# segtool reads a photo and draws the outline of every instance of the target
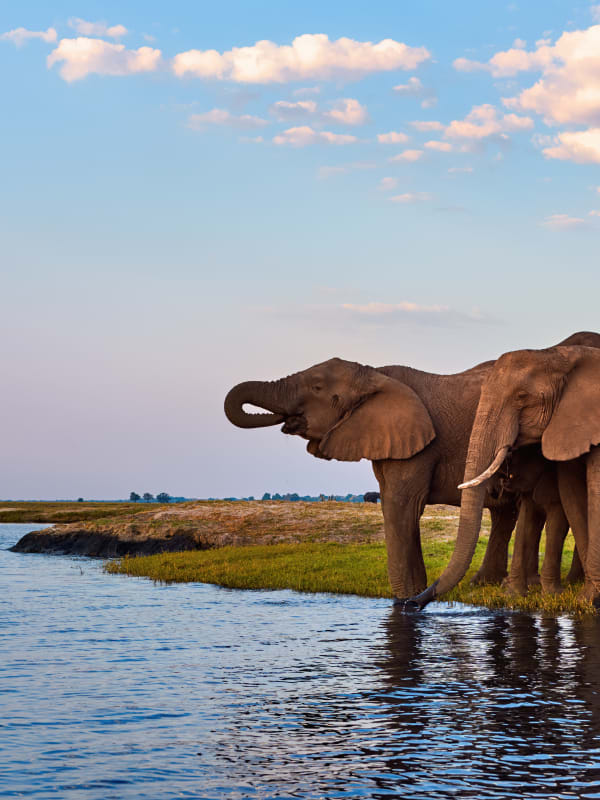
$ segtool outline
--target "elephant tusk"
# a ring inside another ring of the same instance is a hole
[[[509,451],[510,447],[506,446],[499,450],[491,465],[486,470],[476,477],[459,485],[458,489],[462,490],[474,487],[479,485],[488,479],[496,473],[505,459]]]

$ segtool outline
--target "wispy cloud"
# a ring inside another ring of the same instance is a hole
[[[402,132],[396,132],[392,131],[384,134],[378,134],[377,139],[379,143],[388,144],[399,144],[406,143],[409,139],[408,135]]]
[[[528,130],[534,127],[533,120],[527,117],[520,117],[514,114],[500,115],[495,107],[489,104],[474,106],[463,120],[454,120],[445,128],[445,136],[449,138],[460,139],[481,140],[493,136],[501,135],[507,132]]]
[[[444,124],[438,121],[430,121],[416,120],[408,123],[417,130],[422,132],[443,131],[445,127]]]
[[[385,177],[380,180],[378,187],[381,191],[391,191],[397,187],[398,183],[398,179],[394,177]]]
[[[425,305],[409,302],[391,303],[371,302],[366,304],[342,304],[342,308],[354,323],[375,324],[390,324],[406,322],[416,322],[422,324],[440,326],[451,326],[459,324],[490,324],[498,321],[490,317],[486,317],[477,310],[470,312],[457,311],[445,305]]]
[[[178,77],[190,76],[257,84],[284,83],[301,80],[342,79],[356,79],[369,74],[400,69],[411,70],[430,58],[430,52],[424,47],[412,47],[388,38],[377,43],[358,41],[344,37],[331,42],[326,34],[304,34],[295,38],[291,45],[279,45],[266,39],[246,47],[235,47],[228,51],[221,53],[215,50],[191,50],[177,54],[173,60],[173,71]]]
[[[319,179],[325,179],[336,175],[345,174],[357,170],[367,170],[376,168],[377,165],[373,162],[350,162],[345,164],[319,167],[318,174]]]
[[[566,214],[554,214],[545,218],[541,224],[542,226],[552,230],[560,231],[584,229],[588,227],[589,223],[584,219],[570,216]]]
[[[414,76],[409,78],[407,83],[394,86],[393,91],[402,96],[410,96],[418,98],[422,98],[421,107],[426,108],[434,106],[437,102],[437,96],[434,90],[428,87],[424,86],[419,78]]]
[[[86,21],[80,18],[70,18],[67,24],[82,36],[91,37],[106,37],[118,39],[128,34],[127,27],[120,24],[109,26],[104,22],[92,22]]]
[[[141,47],[136,50],[127,50],[123,44],[110,43],[100,39],[80,37],[73,39],[62,39],[46,60],[48,68],[61,63],[59,73],[65,81],[70,82],[82,79],[91,74],[119,76],[154,71],[161,65],[161,51],[147,46]]]
[[[279,121],[308,120],[316,123],[356,126],[364,124],[369,120],[367,109],[357,100],[350,97],[330,102],[331,109],[327,110],[323,109],[313,100],[302,100],[294,102],[286,101],[278,101],[271,105],[269,110]]]
[[[204,130],[209,126],[225,126],[240,129],[251,129],[264,127],[269,124],[268,120],[249,115],[237,115],[231,114],[228,110],[215,108],[210,111],[202,113],[191,114],[188,119],[188,127],[197,130]]]
[[[290,128],[272,138],[273,143],[277,145],[290,145],[296,147],[301,147],[321,143],[336,145],[344,145],[353,143],[358,140],[355,136],[344,134],[337,134],[326,131],[316,131],[308,125]]]
[[[449,142],[445,142],[434,140],[430,140],[424,143],[424,148],[432,150],[442,152],[448,152],[452,151],[453,147]]]
[[[392,162],[415,162],[421,159],[424,154],[424,151],[416,149],[407,149],[401,153],[396,155],[389,159],[391,163]]]
[[[400,204],[412,204],[432,200],[432,194],[425,192],[409,192],[393,196],[390,198],[392,202]]]
[[[20,27],[4,33],[0,35],[0,40],[12,41],[18,47],[22,46],[27,40],[37,39],[49,43],[53,43],[57,41],[57,32],[54,28],[50,27],[45,31],[35,31]]]

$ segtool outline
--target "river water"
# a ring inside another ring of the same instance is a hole
[[[387,601],[287,592],[233,591],[202,584],[159,586],[149,581],[103,574],[101,563],[91,559],[10,553],[5,549],[36,525],[2,525],[0,532],[0,797],[72,800],[192,798],[391,798],[600,798],[600,619],[547,618],[432,605],[421,616],[402,616]]]

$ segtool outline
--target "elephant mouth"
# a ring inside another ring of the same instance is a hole
[[[294,435],[306,436],[307,428],[307,423],[306,418],[302,415],[294,415],[287,418],[281,429],[283,433]]]

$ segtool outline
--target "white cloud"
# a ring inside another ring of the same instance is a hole
[[[91,37],[101,37],[106,36],[117,39],[125,36],[128,32],[126,28],[122,25],[109,26],[104,22],[89,22],[79,18],[71,18],[68,22],[69,26],[82,36]]]
[[[57,33],[55,29],[50,27],[45,31],[34,31],[19,27],[0,35],[0,40],[12,41],[18,47],[22,46],[25,42],[31,39],[38,39],[48,43],[53,43],[57,41]]]
[[[402,204],[414,204],[420,202],[431,200],[433,196],[429,193],[423,192],[408,192],[410,193],[405,193],[391,197],[392,202]]]
[[[366,108],[360,104],[358,100],[350,98],[345,98],[334,102],[332,110],[324,113],[324,117],[329,120],[338,124],[353,125],[361,125],[368,121],[368,114]]]
[[[421,104],[422,108],[428,108],[434,106],[437,102],[437,96],[434,90],[424,86],[420,79],[413,76],[404,84],[397,85],[393,87],[394,92],[404,96],[423,97]]]
[[[322,143],[341,145],[353,143],[357,141],[357,137],[350,135],[345,135],[324,131],[317,131],[308,126],[300,126],[287,129],[284,132],[273,137],[273,143],[277,145],[289,145],[297,147],[302,147],[313,144]]]
[[[390,157],[390,162],[415,162],[419,160],[424,154],[422,150],[412,149],[408,149],[397,155],[391,158]]]
[[[321,86],[314,86],[312,87],[301,87],[293,91],[293,95],[299,97],[319,95],[321,92]]]
[[[600,217],[600,210],[592,210],[588,212],[589,216]]]
[[[577,163],[600,163],[600,128],[591,128],[583,131],[562,132],[555,137],[553,145],[544,148],[542,152],[546,158],[573,161]]]
[[[364,304],[352,303],[345,303],[337,307],[327,309],[327,313],[331,316],[331,311],[337,308],[346,316],[350,316],[355,324],[373,325],[404,323],[412,323],[446,327],[467,324],[490,324],[498,321],[483,314],[476,309],[470,312],[457,311],[445,305],[430,305],[408,302],[393,303],[373,302]]]
[[[305,34],[295,38],[291,45],[279,45],[265,39],[247,47],[235,47],[228,51],[221,53],[215,50],[192,50],[180,53],[173,58],[173,72],[180,77],[191,75],[196,77],[256,84],[283,83],[300,80],[341,79],[359,78],[372,73],[401,69],[413,69],[430,58],[430,54],[425,47],[411,47],[391,39],[386,39],[377,43],[356,41],[345,37],[331,42],[326,34]]]
[[[242,115],[238,116],[231,114],[228,110],[215,108],[210,111],[202,113],[191,114],[188,119],[188,127],[197,130],[204,130],[208,126],[226,126],[241,129],[247,129],[260,128],[269,124],[267,120],[255,116],[247,115]]]
[[[572,230],[586,228],[588,224],[585,219],[570,216],[566,214],[554,214],[545,218],[545,219],[541,224],[545,227],[554,230],[562,231],[567,230]]]
[[[391,132],[384,134],[378,134],[377,139],[379,143],[388,144],[402,144],[407,142],[409,138],[405,133],[399,132]]]
[[[523,49],[526,48],[527,44],[528,43],[524,40],[519,38],[516,38],[513,43],[513,48]]]
[[[500,116],[495,107],[489,104],[485,104],[478,106],[474,106],[464,120],[453,120],[445,131],[445,136],[449,138],[458,138],[480,140],[493,135],[499,135],[507,131],[514,131],[530,129],[534,126],[533,120],[527,117],[520,117],[514,114]]]
[[[466,174],[471,173],[474,171],[473,167],[453,167],[448,169],[448,173],[453,174],[459,174],[463,173]]]
[[[368,115],[366,107],[362,106],[358,100],[351,98],[345,98],[331,102],[331,110],[322,110],[314,100],[302,100],[294,102],[284,101],[277,101],[268,109],[281,121],[289,121],[303,119],[310,119],[319,123],[330,123],[354,126],[363,124],[368,121]]]
[[[358,313],[372,316],[375,315],[390,314],[399,311],[414,313],[424,312],[433,313],[445,312],[449,310],[449,306],[435,305],[429,306],[408,302],[403,302],[394,304],[378,302],[370,302],[366,304],[352,304],[348,303],[342,304],[342,308]]]
[[[392,190],[396,187],[398,183],[398,179],[394,177],[383,177],[379,183],[378,188],[382,191],[388,191]]]
[[[141,47],[136,50],[127,50],[124,45],[111,43],[98,39],[80,37],[73,39],[62,39],[46,60],[48,69],[57,63],[61,63],[60,74],[63,79],[69,82],[82,79],[90,74],[111,75],[116,76],[153,71],[159,68],[161,61],[161,51],[147,46]]]
[[[372,162],[352,162],[334,166],[323,166],[318,169],[318,177],[321,179],[325,179],[336,175],[343,174],[356,170],[374,169],[377,165]]]
[[[434,140],[429,141],[425,142],[424,147],[428,149],[443,152],[449,152],[453,149],[451,144],[447,142],[438,141]]]
[[[441,122],[437,121],[422,121],[416,120],[409,123],[412,127],[422,132],[439,131],[444,130],[444,126]]]
[[[592,5],[590,9],[591,14],[594,21],[600,23],[600,5]]]

